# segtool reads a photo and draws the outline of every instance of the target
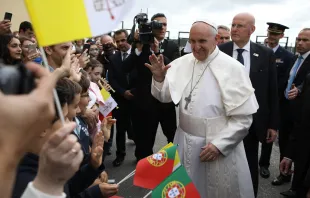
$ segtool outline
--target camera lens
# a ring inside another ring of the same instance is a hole
[[[157,21],[153,21],[152,24],[152,28],[155,29],[162,29],[163,25],[162,23]]]

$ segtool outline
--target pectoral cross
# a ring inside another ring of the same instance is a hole
[[[191,94],[187,97],[185,97],[185,103],[186,101],[185,108],[187,111],[188,107],[188,106],[191,101]]]

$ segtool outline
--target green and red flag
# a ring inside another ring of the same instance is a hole
[[[139,161],[136,167],[136,170],[134,178],[134,185],[140,187],[149,189],[153,189],[161,183],[165,179],[175,170],[180,166],[180,161],[179,156],[177,150],[177,146],[170,143],[164,147],[158,152]]]
[[[181,166],[168,177],[159,185],[152,191],[152,198],[200,198],[200,197],[199,193],[189,177],[184,167],[182,166]]]

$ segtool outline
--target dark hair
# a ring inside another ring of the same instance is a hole
[[[166,16],[162,13],[158,13],[154,15],[153,15],[151,19],[152,22],[155,18],[162,17],[166,18]]]
[[[84,70],[88,70],[90,67],[92,70],[97,67],[102,67],[103,69],[103,66],[98,60],[94,59],[90,59],[90,62],[88,62],[85,68],[84,69]]]
[[[12,34],[15,36],[18,36],[16,35],[20,33],[18,31],[14,31]]]
[[[115,40],[115,35],[119,35],[123,33],[125,34],[126,38],[128,37],[128,33],[127,30],[123,29],[118,29],[120,30],[115,31],[113,37]]]
[[[81,80],[79,82],[80,87],[81,85],[82,91],[81,93],[83,93],[87,92],[90,86],[90,80],[88,79],[88,75],[86,71],[82,70],[79,71],[82,73]]]
[[[80,94],[82,91],[82,87],[77,83],[67,78],[63,78],[58,81],[56,85],[56,90],[62,107],[67,103],[68,105],[72,104],[73,101],[76,94]]]
[[[65,104],[69,104],[68,105],[72,104],[76,94],[80,94],[82,90],[81,86],[77,83],[67,78],[63,78],[57,81],[56,88],[57,93],[60,103],[61,107],[64,107]],[[56,107],[56,103],[55,106],[56,114],[54,120],[51,122],[54,123],[59,119],[59,113]]]
[[[27,31],[28,29],[32,31],[33,31],[32,24],[30,22],[26,21],[25,21],[21,23],[19,29],[19,33],[22,29],[24,32]]]
[[[27,41],[31,41],[33,43],[35,42],[29,38],[24,36],[20,36],[19,39],[22,46],[24,42]]]
[[[16,37],[12,35],[14,34],[6,34],[4,35],[0,35],[0,59],[2,59],[5,65],[6,64],[12,64],[14,65],[20,62],[22,60],[15,60],[10,56],[10,52],[8,46],[8,45],[12,40],[14,38],[19,39]]]

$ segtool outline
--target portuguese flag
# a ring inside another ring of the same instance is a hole
[[[153,189],[161,183],[165,179],[175,170],[180,166],[180,161],[179,156],[177,150],[177,146],[170,143],[164,147],[158,152],[139,161],[136,167],[136,170],[134,178],[134,185],[140,187],[149,189]]]
[[[165,198],[185,198],[183,197],[190,198],[200,198],[200,197],[199,193],[189,177],[184,167],[180,166],[179,168],[168,177],[159,185],[152,191],[152,198],[160,198],[158,197]]]

